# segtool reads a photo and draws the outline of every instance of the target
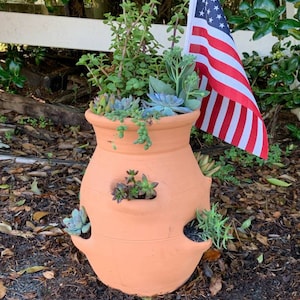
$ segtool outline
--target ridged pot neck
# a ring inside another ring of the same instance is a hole
[[[157,120],[153,119],[149,122],[147,126],[152,143],[152,145],[148,150],[144,150],[144,145],[134,144],[134,141],[138,138],[137,130],[137,126],[132,122],[131,118],[124,119],[124,122],[110,120],[104,116],[99,116],[89,109],[85,112],[85,116],[88,122],[93,126],[96,136],[98,148],[108,151],[115,151],[119,153],[137,154],[162,152],[175,150],[184,147],[189,146],[190,131],[192,126],[199,116],[200,112],[199,110],[189,113],[172,116],[163,117]],[[121,125],[128,127],[126,128],[123,139],[118,137],[117,127]]]

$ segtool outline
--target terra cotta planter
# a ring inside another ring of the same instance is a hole
[[[184,226],[195,217],[196,209],[202,210],[210,207],[209,199],[211,179],[202,175],[189,144],[190,130],[198,116],[199,112],[185,114],[162,118],[149,124],[149,134],[153,143],[149,150],[144,150],[143,145],[136,145],[132,142],[137,139],[136,127],[129,118],[123,123],[128,127],[122,140],[117,137],[116,127],[120,124],[97,115],[88,110],[85,118],[93,125],[97,141],[97,146],[83,178],[80,193],[80,205],[85,207],[91,223],[91,236],[88,240],[77,236],[72,236],[72,240],[78,249],[85,253],[92,267],[100,280],[109,286],[130,294],[136,294],[140,296],[151,296],[157,294],[164,294],[175,290],[188,280],[199,262],[203,254],[211,245],[210,240],[200,243],[189,240],[183,233]],[[140,175],[145,174],[150,181],[159,183],[156,189],[157,197],[152,200],[123,200],[120,204],[112,200],[112,188],[118,182],[123,182],[128,169],[138,170]]]

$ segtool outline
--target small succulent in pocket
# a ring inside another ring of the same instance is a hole
[[[79,209],[74,209],[71,214],[71,218],[65,218],[64,217],[63,222],[66,226],[65,231],[71,235],[75,235],[79,236],[83,234],[85,234],[89,232],[91,226],[89,221],[84,207],[82,207],[78,210]]]
[[[147,176],[143,174],[141,179],[139,180],[136,179],[136,175],[138,174],[138,171],[132,170],[127,171],[128,176],[125,179],[125,183],[117,183],[113,189],[112,193],[113,197],[113,200],[115,200],[119,203],[124,199],[130,200],[137,199],[154,199],[157,194],[155,189],[159,183],[155,182],[150,182],[147,177]]]
[[[228,220],[228,217],[224,218],[217,210],[218,204],[213,204],[210,210],[196,211],[196,215],[195,219],[194,219],[184,226],[184,234],[189,238],[194,241],[198,242],[203,241],[210,239],[215,247],[219,249],[223,248],[226,249],[228,241],[234,238],[230,233],[232,230],[231,226],[227,224]]]

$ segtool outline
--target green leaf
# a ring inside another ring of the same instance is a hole
[[[23,88],[25,80],[25,77],[21,76],[17,76],[19,77],[14,77],[13,80],[13,82],[17,87],[22,88]]]
[[[235,25],[242,24],[244,22],[245,18],[241,16],[231,16],[229,20],[230,23]]]
[[[264,18],[269,19],[271,16],[270,12],[264,9],[254,9],[255,15],[261,18]]]
[[[37,180],[35,177],[31,185],[31,190],[34,194],[39,195],[41,195],[42,194],[39,188],[38,187]]]
[[[272,0],[255,0],[253,6],[254,9],[262,9],[266,10],[270,12],[275,10],[276,9],[276,5],[274,1]]]
[[[241,227],[238,228],[242,229],[244,232],[244,230],[249,228],[251,226],[252,220],[253,219],[249,218],[243,222],[241,226]]]
[[[239,6],[239,10],[242,12],[246,12],[250,10],[251,9],[250,5],[247,1],[243,1]]]
[[[278,28],[283,30],[287,30],[293,28],[299,28],[300,26],[300,22],[296,20],[292,19],[287,19],[283,20],[279,20],[278,23]]]
[[[154,77],[150,76],[149,81],[149,85],[150,93],[163,93],[167,95],[175,95],[175,90],[170,86],[172,85],[167,84],[160,80]]]
[[[300,30],[298,29],[289,29],[288,32],[289,34],[295,38],[295,39],[300,40]]]
[[[17,63],[12,60],[11,62],[10,60],[9,67],[9,71],[14,74],[17,75],[19,74],[20,70],[20,64]]]
[[[288,187],[293,184],[289,183],[288,183],[282,180],[281,180],[274,178],[267,178],[267,181],[272,184],[278,186],[284,187]]]
[[[262,263],[264,258],[263,254],[260,254],[257,258],[258,263],[262,264],[260,263]]]
[[[195,110],[199,108],[200,106],[200,101],[195,99],[189,99],[185,101],[184,105],[192,110]]]
[[[9,189],[10,186],[7,184],[1,184],[0,187],[0,189]]]
[[[19,206],[17,207],[24,205],[26,201],[26,199],[23,199],[21,200],[17,202],[16,201],[16,206]]]
[[[262,27],[256,31],[255,32],[253,35],[253,40],[257,40],[270,33],[273,31],[273,27],[271,23],[268,23],[266,24]]]
[[[281,6],[279,7],[273,12],[272,13],[272,19],[276,21],[278,21],[279,20],[281,15],[286,11],[286,7],[285,6]]]
[[[85,233],[89,232],[90,228],[91,228],[91,224],[90,223],[86,223],[88,224],[83,225],[81,231],[83,232],[81,233]]]

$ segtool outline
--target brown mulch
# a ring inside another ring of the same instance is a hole
[[[0,161],[0,299],[12,300],[19,299],[67,300],[76,299],[141,299],[104,286],[97,278],[84,255],[74,247],[68,235],[64,233],[62,221],[79,204],[78,195],[83,173],[95,146],[95,139],[92,131],[82,131],[76,127],[67,127],[48,125],[44,128],[27,123],[21,124],[17,121],[24,117],[8,111],[0,111],[0,115],[8,117],[6,122],[16,126],[11,137],[3,132],[0,133],[0,141],[8,147],[0,149],[0,155],[7,155],[6,159]],[[299,146],[291,154],[283,159],[284,167],[256,166],[244,168],[238,165],[235,176],[240,179],[241,185],[235,185],[214,180],[211,193],[212,202],[218,202],[221,213],[227,215],[234,229],[234,239],[222,253],[220,257],[213,255],[213,251],[202,260],[187,283],[174,292],[167,295],[153,297],[153,299],[170,299],[174,300],[191,299],[243,299],[260,300],[265,299],[300,300],[300,204],[299,197],[300,151],[299,142],[293,141],[284,128],[283,124],[290,121],[291,116],[278,121],[281,134],[276,141],[283,147],[292,142]],[[291,183],[290,187],[280,187],[269,184],[266,180],[266,176],[276,177]],[[242,232],[241,227],[242,222],[251,219],[251,225]],[[204,149],[212,153],[214,148]],[[21,160],[26,157],[27,161]]]

